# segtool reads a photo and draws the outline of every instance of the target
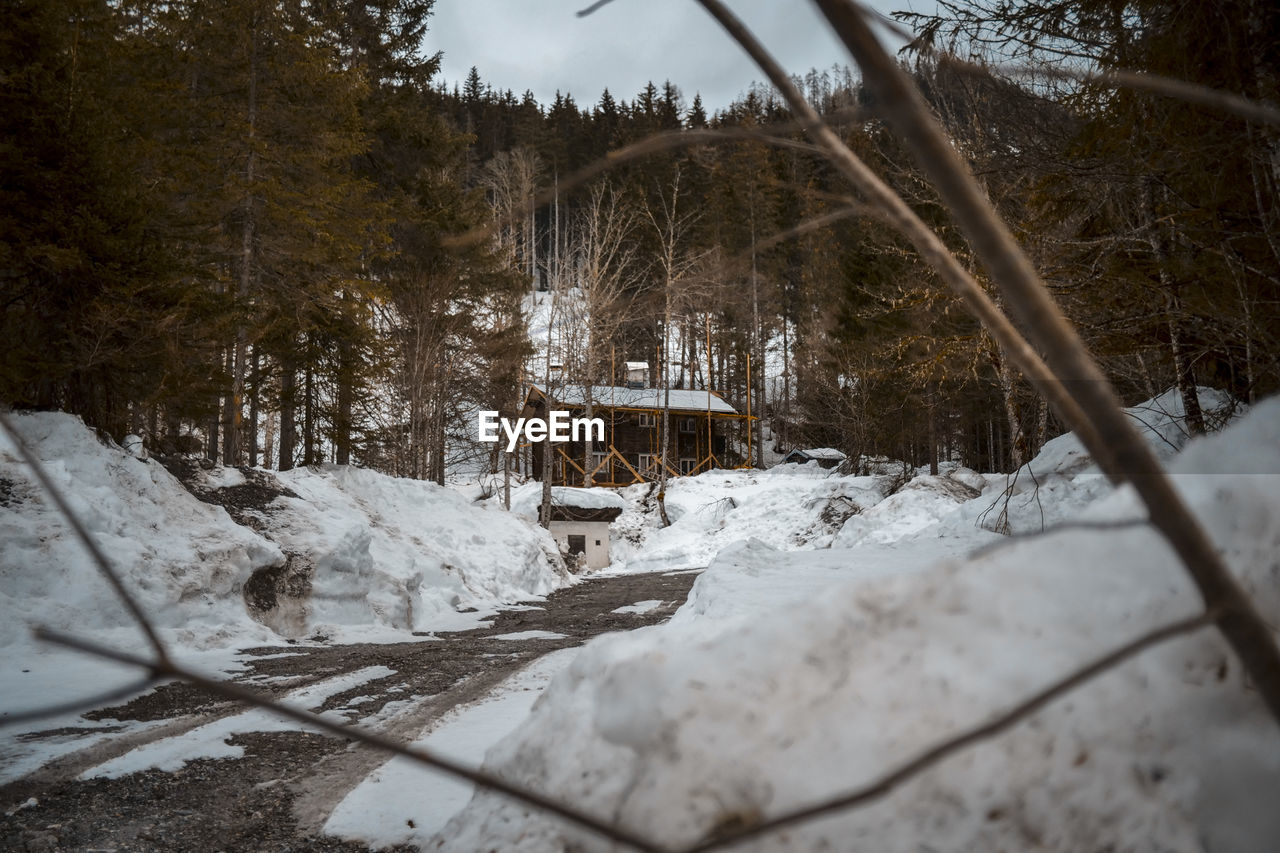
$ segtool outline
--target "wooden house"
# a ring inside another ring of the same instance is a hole
[[[731,431],[741,431],[745,437],[749,422],[757,419],[739,413],[716,392],[676,389],[666,392],[661,389],[612,386],[585,386],[569,384],[554,389],[549,407],[546,393],[536,384],[527,395],[522,416],[546,418],[550,409],[568,411],[571,417],[601,418],[605,424],[604,441],[591,441],[589,468],[584,466],[587,450],[584,440],[552,443],[553,483],[559,485],[583,485],[589,472],[593,486],[619,486],[656,481],[660,475],[664,397],[669,392],[670,434],[667,469],[669,476],[689,475],[716,468],[738,467],[741,461],[729,448],[728,436]],[[533,476],[543,480],[543,461],[539,446],[532,455]]]

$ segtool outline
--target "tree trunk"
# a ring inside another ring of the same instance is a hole
[[[355,367],[351,344],[344,336],[339,346],[339,360],[336,381],[336,414],[334,426],[335,461],[339,465],[349,465],[351,461],[352,415]],[[350,307],[350,294],[343,292],[340,303],[345,307]]]
[[[774,444],[783,452],[787,452],[790,448],[790,440],[787,434],[787,428],[790,422],[790,407],[791,393],[790,376],[791,366],[789,350],[790,346],[789,335],[789,323],[785,312],[782,321],[783,390],[780,412],[783,429],[774,435]],[[779,419],[775,417],[775,424]]]
[[[1010,451],[1012,468],[1016,470],[1024,464],[1023,428],[1016,398],[1015,377],[1006,360],[1000,357],[997,371],[1009,432],[1012,439]]]
[[[1188,430],[1193,435],[1202,435],[1206,432],[1203,412],[1198,399],[1197,385],[1193,366],[1184,346],[1181,335],[1180,322],[1176,315],[1175,307],[1180,303],[1175,294],[1170,299],[1170,309],[1168,313],[1168,324],[1170,339],[1170,348],[1178,388],[1184,404],[1185,418]]]
[[[668,275],[665,291],[665,300],[662,359],[659,363],[663,392],[663,407],[661,433],[660,468],[657,500],[663,528],[670,526],[670,522],[665,505],[665,490],[668,474],[668,460],[670,441],[670,383],[668,366],[666,362],[667,358],[670,335],[671,307],[671,291],[672,283]]]
[[[249,467],[257,467],[259,460],[258,427],[259,420],[260,378],[260,355],[257,345],[253,349],[250,363],[251,371],[250,378],[252,385],[252,391],[249,396],[249,416],[247,428],[247,440],[248,462]]]
[[[446,425],[446,406],[447,402],[445,398],[447,383],[441,382],[439,387],[437,404],[435,408],[434,451],[433,481],[442,488],[445,484],[446,476],[446,454],[447,448]]]
[[[255,219],[253,187],[255,179],[256,157],[255,140],[257,108],[257,21],[250,22],[249,33],[250,46],[247,103],[247,152],[245,168],[245,184],[238,291],[234,295],[233,302],[248,302],[250,298],[254,251]],[[244,319],[238,319],[234,349],[230,355],[232,383],[231,393],[227,397],[224,418],[224,462],[228,465],[238,465],[240,460],[243,408],[246,368],[247,332]]]
[[[594,444],[590,428],[584,440],[583,459],[583,488],[589,488],[593,487],[593,469],[594,465],[593,456]],[[585,393],[585,405],[584,416],[589,422],[594,416],[594,403],[590,384],[584,387]]]
[[[751,225],[751,276],[753,321],[752,350],[756,361],[755,372],[755,385],[763,390],[765,386],[767,372],[764,355],[764,344],[760,320],[758,290],[755,223],[753,214]],[[755,463],[757,467],[764,468],[764,428],[767,407],[764,393],[756,393],[755,397],[759,420],[759,427],[755,433],[756,452]]]
[[[930,474],[934,476],[938,476],[939,468],[938,439],[936,425],[936,412],[935,408],[931,403],[928,410],[928,433]]]
[[[283,471],[291,470],[294,466],[295,446],[296,375],[292,357],[288,357],[282,362],[281,369],[280,392],[279,461],[278,470]]]
[[[502,454],[503,478],[503,508],[510,511],[511,499],[511,457],[504,447],[501,452]]]
[[[541,501],[539,508],[539,524],[549,530],[552,500],[553,466],[553,460],[551,452],[551,442],[545,438],[540,444],[539,451],[541,455],[542,479]]]
[[[1183,344],[1180,313],[1181,305],[1179,294],[1180,285],[1171,274],[1168,248],[1163,230],[1169,226],[1161,226],[1155,206],[1153,179],[1143,181],[1145,208],[1147,219],[1148,241],[1156,263],[1157,275],[1165,295],[1170,351],[1176,382],[1183,400],[1187,427],[1192,435],[1204,434],[1205,430],[1203,413],[1199,404],[1193,366]]]

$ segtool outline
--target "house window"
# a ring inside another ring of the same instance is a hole
[[[591,456],[591,462],[592,470],[605,470],[608,468],[605,464],[610,455],[606,453],[593,452]]]
[[[678,429],[680,433],[694,433],[696,430],[696,419],[691,417],[679,418]]]
[[[652,468],[656,467],[658,457],[653,454],[639,454],[637,469],[641,474],[645,474]]]
[[[639,413],[639,427],[655,428],[657,424],[657,418],[656,414],[650,413]]]
[[[568,550],[570,555],[585,554],[586,546],[586,539],[585,535],[568,535]]]
[[[679,460],[679,470],[682,475],[688,475],[693,473],[697,466],[696,460],[692,458],[683,458]]]

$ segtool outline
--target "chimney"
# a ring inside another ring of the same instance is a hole
[[[626,377],[626,387],[633,389],[643,389],[648,387],[648,378],[649,366],[647,362],[625,361]]]

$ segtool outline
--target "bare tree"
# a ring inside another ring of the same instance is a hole
[[[577,246],[575,261],[577,291],[566,301],[564,317],[566,368],[581,386],[586,418],[594,418],[594,388],[609,374],[611,366],[607,345],[630,318],[632,299],[641,279],[634,236],[640,219],[618,189],[605,180],[591,186],[585,205],[576,218],[573,239]],[[583,487],[591,487],[593,478],[592,442],[586,441],[582,453]]]
[[[657,203],[646,202],[644,215],[657,237],[659,249],[656,264],[662,290],[663,318],[661,360],[656,367],[659,373],[663,398],[657,499],[663,526],[671,524],[665,506],[665,490],[669,469],[670,431],[670,354],[672,323],[682,307],[682,290],[690,273],[697,265],[700,255],[691,252],[688,246],[690,230],[698,218],[696,213],[682,211],[680,207],[681,171],[677,163],[669,186],[659,187]]]
[[[523,271],[531,282],[535,281],[537,259],[535,218],[530,214],[542,169],[540,157],[531,148],[523,147],[506,152],[499,152],[485,166],[480,176],[480,183],[485,188],[494,216],[493,237],[498,250],[505,255],[511,267]]]

